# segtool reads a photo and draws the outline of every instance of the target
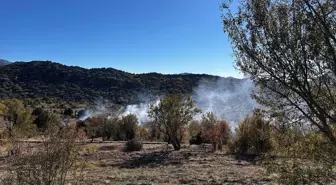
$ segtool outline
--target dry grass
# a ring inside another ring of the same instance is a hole
[[[183,146],[182,151],[174,151],[161,144],[145,144],[143,151],[139,152],[126,153],[122,151],[124,143],[100,143],[98,144],[89,144],[83,145],[83,149],[82,153],[87,163],[87,169],[83,172],[86,180],[85,184],[149,184],[217,184],[271,184],[270,178],[266,178],[265,171],[261,166],[255,165],[250,162],[237,160],[233,157],[222,152],[212,153],[206,152],[202,146]],[[0,178],[4,170],[0,167]],[[87,148],[94,148],[94,150],[87,150]],[[2,162],[2,166],[7,165]],[[212,148],[209,146],[208,151]]]

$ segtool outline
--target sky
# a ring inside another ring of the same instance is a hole
[[[234,60],[230,43],[227,37],[222,30],[220,5],[223,0],[94,0],[0,0],[0,58],[12,61],[49,60],[67,65],[79,66],[89,68],[110,67],[134,73],[158,72],[167,74],[186,73],[204,73],[223,76],[243,77],[234,67]]]

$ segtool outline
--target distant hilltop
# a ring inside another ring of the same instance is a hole
[[[225,85],[229,90],[235,84],[243,83],[244,79],[227,78],[204,74],[179,74],[167,75],[156,73],[138,74],[134,74],[111,68],[98,68],[90,69],[74,66],[69,66],[49,61],[34,61],[30,62],[17,62],[6,65],[9,62],[4,62],[5,66],[0,67],[0,98],[17,98],[21,99],[34,98],[49,98],[68,101],[93,102],[98,98],[102,98],[110,101],[113,103],[123,104],[138,103],[139,97],[158,96],[175,93],[187,94],[191,94],[194,88],[198,86],[200,82],[205,80],[209,83],[215,83],[218,79],[222,79],[226,82]]]
[[[3,59],[0,59],[0,66],[4,66],[9,64],[12,63],[8,61]]]

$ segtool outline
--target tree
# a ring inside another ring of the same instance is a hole
[[[104,122],[102,129],[102,136],[103,140],[122,140],[123,134],[121,132],[120,125],[120,121],[119,117],[116,117],[109,119]]]
[[[52,127],[54,132],[55,130],[54,126],[55,127],[61,128],[60,122],[61,124],[60,118],[56,114],[47,112],[47,111],[42,110],[42,111],[37,113],[35,110],[37,109],[35,109],[32,114],[36,117],[34,121],[33,122],[37,127],[38,130],[43,132]]]
[[[24,107],[24,104],[20,101],[16,99],[9,99],[2,102],[3,110],[2,112],[4,116],[6,123],[6,130],[9,138],[19,137],[24,136],[30,130],[32,121],[33,121],[33,118],[30,111]]]
[[[7,141],[11,147],[10,146],[9,155],[13,155],[20,151],[19,150],[19,146],[17,142],[17,139],[23,137],[27,137],[31,130],[32,126],[33,118],[30,111],[29,110],[25,108],[24,104],[20,101],[16,99],[7,99],[9,100],[4,100],[1,104],[1,109],[0,111],[4,117],[6,127],[5,130],[4,134],[8,141]]]
[[[215,113],[210,112],[205,115],[202,116],[201,125],[201,137],[207,141],[209,141],[213,146],[213,147],[214,152],[217,148],[218,140],[216,136],[216,126],[218,121],[217,120],[214,114]]]
[[[200,123],[199,122],[194,120],[195,121],[193,121],[188,125],[189,135],[192,137],[196,137],[201,131]]]
[[[121,129],[120,131],[124,133],[125,138],[123,139],[127,140],[131,140],[135,138],[136,134],[136,132],[138,124],[138,120],[136,116],[137,115],[132,114],[128,114],[130,115],[124,116],[121,119]]]
[[[259,102],[273,110],[284,112],[289,122],[303,124],[310,123],[328,138],[331,143],[336,147],[336,137],[332,127],[336,124],[336,90],[335,86],[336,70],[336,4],[335,0],[306,0],[296,1],[292,0],[286,1],[266,0],[241,0],[237,12],[231,12],[229,3],[223,3],[224,14],[223,18],[224,30],[228,35],[232,43],[238,69],[253,80],[254,84],[259,88],[253,95]]]
[[[185,127],[193,118],[199,111],[199,110],[195,108],[195,102],[189,97],[185,97],[181,95],[173,95],[169,95],[166,97],[161,99],[158,104],[152,103],[149,107],[148,111],[149,117],[154,119],[158,129],[167,136],[169,141],[173,146],[175,150],[180,150],[181,146],[181,142],[180,138],[181,129],[184,129]]]
[[[91,142],[93,142],[94,138],[97,138],[102,136],[103,126],[106,122],[106,119],[99,117],[93,117],[86,120],[85,132],[87,136],[87,137],[91,138]]]

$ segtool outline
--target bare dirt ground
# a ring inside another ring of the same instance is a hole
[[[184,145],[181,151],[174,151],[162,144],[144,144],[144,149],[139,152],[133,152],[127,153],[123,152],[123,143],[95,143],[83,145],[83,150],[86,150],[83,154],[88,167],[84,172],[83,176],[86,184],[103,184],[154,185],[191,184],[210,184],[214,185],[225,184],[272,184],[271,179],[267,177],[262,167],[246,160],[238,160],[234,157],[221,152],[211,153],[209,147]],[[0,174],[4,172],[4,168],[0,168]]]
[[[236,160],[233,156],[227,155],[223,152],[214,153],[210,152],[206,152],[202,146],[184,146],[181,151],[173,151],[170,147],[168,151],[164,145],[155,145],[144,145],[144,150],[140,152],[125,153],[121,151],[122,145],[101,145],[97,152],[92,153],[85,156],[88,162],[92,162],[92,168],[85,172],[86,181],[91,184],[167,184],[256,184],[271,184],[271,180],[267,178],[262,167],[246,161]]]

